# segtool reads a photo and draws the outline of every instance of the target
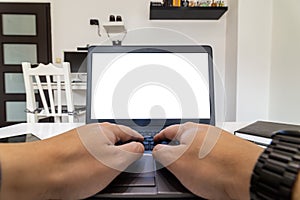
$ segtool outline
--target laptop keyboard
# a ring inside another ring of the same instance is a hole
[[[147,152],[152,151],[155,146],[155,145],[160,144],[178,145],[179,145],[179,142],[177,141],[165,140],[157,142],[154,142],[153,137],[159,132],[155,131],[138,131],[140,134],[144,136],[144,141],[140,142],[144,145],[145,151],[149,151]],[[119,145],[124,144],[121,142],[119,142],[115,145]],[[132,141],[128,141],[124,143],[127,143]]]
[[[159,132],[155,131],[138,131],[140,134],[144,136],[144,141],[142,141],[140,142],[144,145],[145,151],[149,151],[147,152],[152,151],[156,144],[161,144],[178,145],[180,143],[177,141],[165,140],[157,142],[157,143],[153,141],[154,136]],[[122,145],[122,144],[131,142],[132,140],[126,142],[122,142],[120,141],[115,144],[117,145]]]
[[[144,146],[146,152],[147,151],[152,151],[155,145],[156,145],[153,139],[153,137],[158,133],[155,131],[156,132],[152,131],[139,131],[140,134],[144,136],[144,141],[142,142]]]
[[[139,133],[144,136],[144,141],[142,142],[144,146],[146,152],[147,151],[152,151],[154,147],[154,146],[159,143],[156,143],[154,142],[153,137],[158,133],[155,131],[156,132],[152,131],[153,132],[149,131],[140,131]],[[168,140],[163,140],[165,141],[160,141],[159,144],[169,144],[170,141]]]

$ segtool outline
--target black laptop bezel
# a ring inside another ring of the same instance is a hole
[[[164,46],[142,45],[136,46],[91,46],[88,48],[87,65],[87,96],[86,103],[87,101],[86,123],[96,123],[107,122],[116,123],[116,122],[114,119],[92,119],[91,117],[92,79],[92,55],[95,53],[208,53],[208,64],[209,86],[210,108],[210,119],[196,118],[172,119],[118,119],[117,123],[120,124],[125,125],[130,127],[134,127],[138,126],[142,127],[147,125],[151,122],[152,125],[161,125],[163,120],[164,127],[174,124],[189,122],[202,123],[206,124],[215,125],[215,109],[214,86],[213,63],[213,51],[211,46],[205,45],[172,45]]]

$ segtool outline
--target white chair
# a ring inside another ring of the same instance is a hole
[[[61,67],[56,66],[51,63],[47,65],[41,64],[34,68],[32,68],[30,63],[26,62],[23,62],[22,65],[25,87],[26,93],[26,101],[27,123],[36,123],[40,119],[48,117],[54,117],[54,122],[62,122],[62,117],[66,117],[68,120],[68,122],[74,122],[74,116],[84,114],[85,112],[85,107],[83,106],[77,108],[76,110],[73,104],[72,93],[70,75],[70,65],[68,62],[64,62]],[[39,107],[35,96],[38,92],[42,103],[42,107]],[[64,98],[66,102],[66,105],[62,105],[62,101]]]

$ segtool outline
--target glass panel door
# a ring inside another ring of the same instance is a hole
[[[6,102],[6,121],[9,122],[15,122],[26,121],[26,111],[25,113],[26,106],[26,102],[18,102],[8,101],[10,102]]]
[[[4,14],[2,15],[3,35],[21,35],[36,36],[36,15],[26,14]]]
[[[23,74],[21,73],[6,73],[4,74],[5,84],[5,93],[8,94],[25,94],[25,90]]]
[[[24,111],[26,108],[26,93],[24,85],[21,63],[26,61],[34,65],[41,63],[47,63],[52,61],[51,32],[50,3],[0,3],[0,79],[2,87],[0,87],[0,127],[26,121],[26,114]]]
[[[23,62],[29,62],[33,64],[37,64],[37,44],[3,44],[4,60],[4,64],[7,65],[19,65]]]

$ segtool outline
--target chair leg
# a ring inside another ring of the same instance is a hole
[[[57,123],[61,123],[61,117],[54,117],[54,122]]]
[[[38,122],[38,118],[36,114],[32,113],[27,113],[27,123],[37,123]]]
[[[74,116],[73,115],[69,115],[68,118],[68,122],[70,123],[74,123]]]

